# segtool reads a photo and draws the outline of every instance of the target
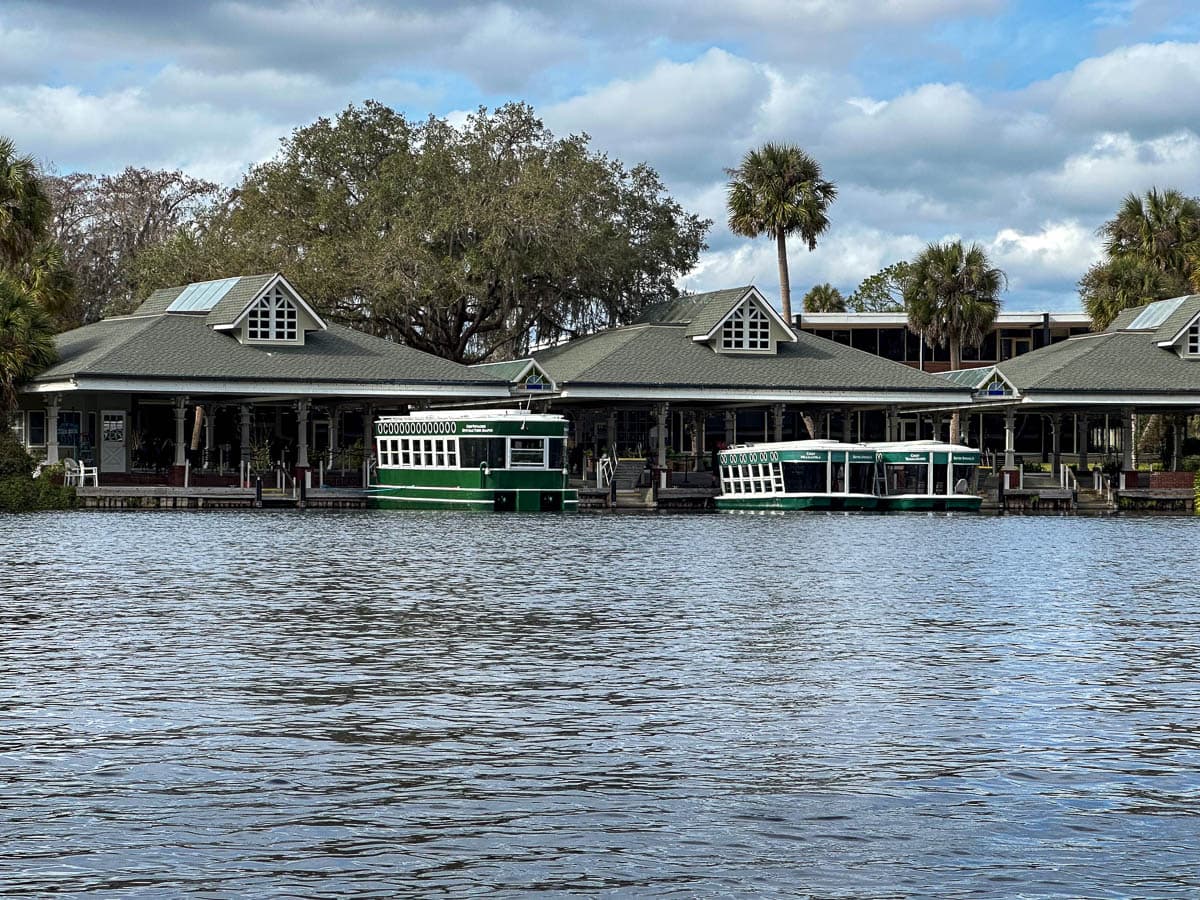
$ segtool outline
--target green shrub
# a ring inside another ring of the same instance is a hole
[[[37,483],[27,476],[11,475],[0,479],[0,512],[29,512],[39,508],[39,489]]]
[[[76,504],[76,492],[74,487],[62,485],[61,479],[56,481],[43,472],[34,482],[37,493],[37,508],[44,510],[57,510],[74,508]]]
[[[0,426],[0,479],[15,476],[29,478],[35,463],[9,428]]]

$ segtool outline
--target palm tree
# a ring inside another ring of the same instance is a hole
[[[1132,256],[1119,256],[1092,266],[1078,283],[1082,304],[1097,330],[1105,330],[1122,310],[1178,295],[1171,279],[1151,264]]]
[[[929,244],[913,262],[904,286],[904,298],[908,316],[908,328],[931,345],[949,346],[950,370],[960,370],[962,346],[977,346],[992,327],[1000,308],[1000,293],[1007,285],[1005,273],[992,265],[981,246],[973,243],[967,248],[959,241]],[[951,436],[954,441],[959,437],[959,415],[957,411],[952,415]]]
[[[813,286],[805,295],[802,302],[802,307],[805,312],[845,312],[847,308],[846,300],[841,291],[828,282]]]
[[[1102,225],[1098,232],[1105,240],[1105,251],[1110,259],[1130,257],[1153,267],[1178,283],[1181,290],[1186,288],[1187,277],[1191,268],[1191,260],[1200,245],[1200,201],[1173,189],[1160,192],[1153,187],[1144,197],[1131,193],[1125,197],[1115,217]]]
[[[52,214],[50,202],[39,178],[36,164],[31,156],[18,156],[13,141],[0,136],[0,266],[18,266],[48,236]]]
[[[728,188],[729,229],[734,233],[746,237],[770,236],[776,243],[783,317],[792,322],[786,240],[788,235],[799,234],[811,251],[816,248],[817,238],[829,228],[828,208],[837,195],[836,185],[822,178],[821,165],[796,145],[767,143],[760,148],[749,151],[737,168],[725,170],[731,179]]]
[[[56,360],[53,326],[48,316],[30,296],[24,285],[10,275],[0,272],[0,422],[7,422],[8,414],[16,407],[18,387]]]

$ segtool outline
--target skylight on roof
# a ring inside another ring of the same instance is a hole
[[[212,281],[189,284],[181,293],[167,308],[167,312],[207,312],[212,310],[217,304],[232,288],[239,280],[239,276]]]
[[[1187,297],[1180,297],[1172,299],[1159,301],[1151,303],[1139,314],[1133,320],[1126,328],[1126,330],[1142,330],[1156,328],[1165,322],[1168,317],[1176,311]]]

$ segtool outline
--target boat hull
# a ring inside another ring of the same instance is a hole
[[[721,510],[872,510],[878,508],[880,498],[869,495],[836,495],[814,494],[812,495],[780,496],[718,496],[715,501],[716,509]]]
[[[888,511],[978,511],[982,504],[982,498],[978,496],[934,496],[912,495],[904,496],[881,497],[879,509]]]
[[[410,485],[374,485],[368,497],[368,507],[375,509],[451,509],[487,512],[545,512],[574,511],[578,506],[578,491],[569,489],[524,488],[520,489],[494,489],[414,486]]]

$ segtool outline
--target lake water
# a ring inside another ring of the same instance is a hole
[[[8,895],[231,896],[638,895],[671,896],[1196,896],[1200,891],[1200,613],[1196,561],[1200,520],[897,516],[492,516],[427,513],[81,512],[0,518],[0,894]]]

